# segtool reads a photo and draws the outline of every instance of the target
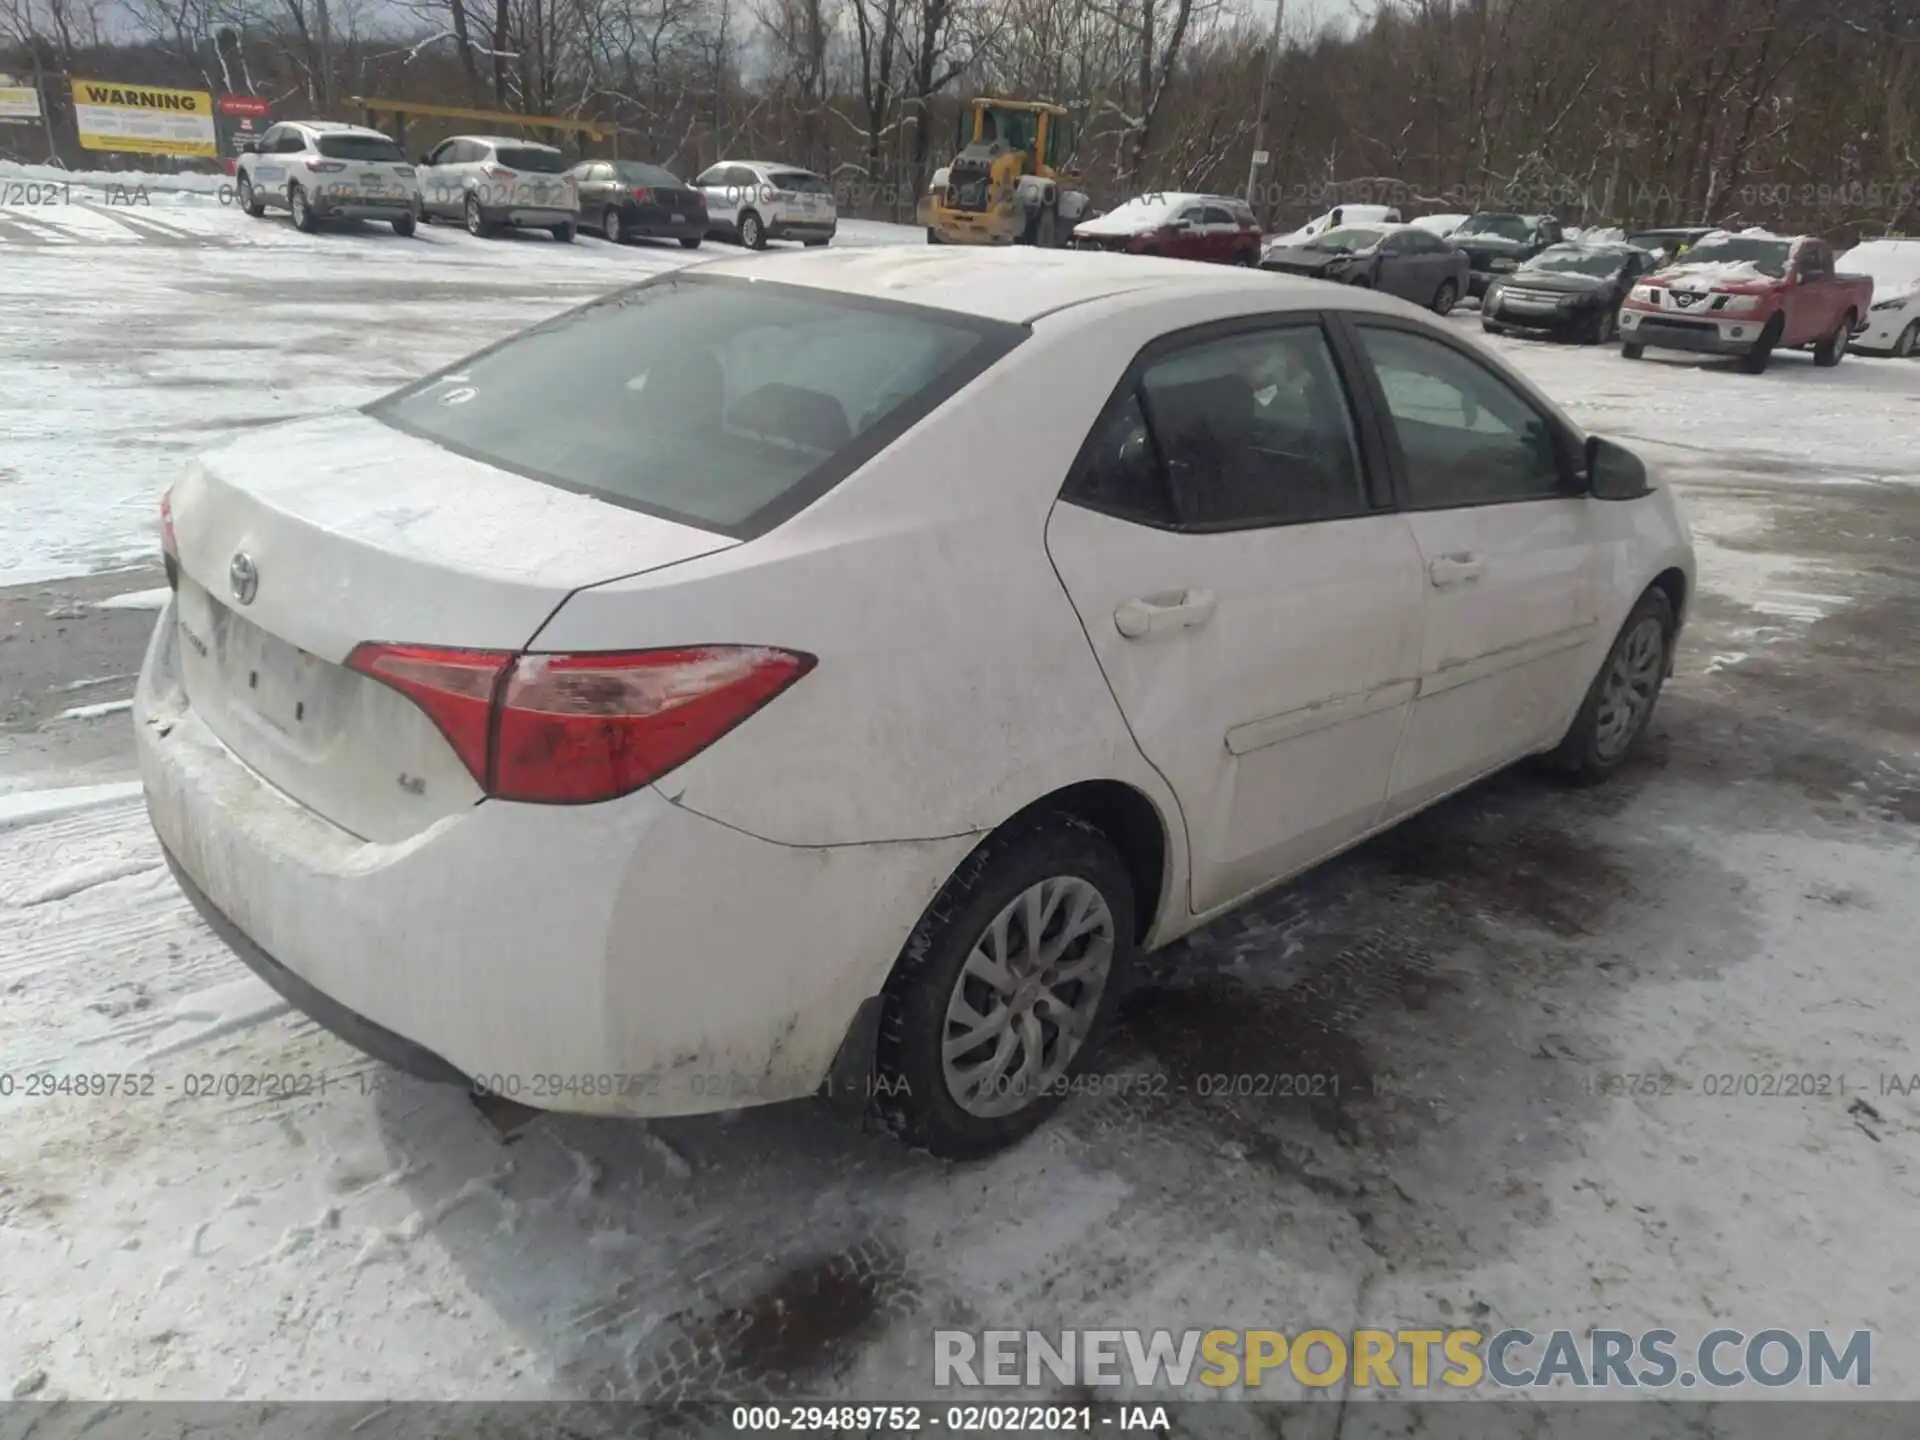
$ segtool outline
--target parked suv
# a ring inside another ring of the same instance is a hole
[[[1262,233],[1253,211],[1244,201],[1215,194],[1153,194],[1134,198],[1109,213],[1077,224],[1072,231],[1076,248],[1105,250],[1249,266],[1259,263]]]
[[[271,206],[288,209],[298,230],[310,233],[331,218],[386,220],[402,238],[413,234],[420,198],[415,172],[393,140],[378,130],[343,123],[300,121],[275,124],[256,145],[240,153],[236,165],[236,203],[257,219]]]
[[[708,233],[731,239],[757,251],[773,240],[796,239],[808,246],[825,246],[837,231],[837,205],[831,186],[823,177],[798,167],[755,161],[724,161],[709,168],[692,182],[705,198],[708,215]]]
[[[504,227],[546,229],[558,240],[571,243],[577,230],[580,204],[566,158],[558,149],[537,142],[490,136],[455,136],[444,141],[420,160],[419,184],[424,216],[460,219],[471,234],[485,237]]]
[[[1660,271],[1633,287],[1619,317],[1623,356],[1639,360],[1648,345],[1738,357],[1747,373],[1762,373],[1778,347],[1813,348],[1816,364],[1832,367],[1845,355],[1855,324],[1869,313],[1875,282],[1868,276],[1837,274],[1831,248],[1817,236],[1792,237],[1753,230],[1710,234],[1689,249],[1685,262]]]
[[[1550,245],[1559,243],[1565,238],[1559,221],[1550,215],[1479,211],[1472,214],[1447,238],[1467,254],[1469,262],[1469,294],[1476,298],[1483,297],[1491,282],[1510,273]]]

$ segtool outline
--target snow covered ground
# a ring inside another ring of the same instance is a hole
[[[1913,1271],[1920,1010],[1910,959],[1920,919],[1920,451],[1920,365],[1854,358],[1832,371],[1786,355],[1765,375],[1522,341],[1496,342],[1592,425],[1645,445],[1686,495],[1701,551],[1702,595],[1645,759],[1612,786],[1573,792],[1518,773],[1487,784],[1157,959],[1127,1007],[1116,1066],[1170,1077],[1171,1096],[1078,1100],[1032,1142],[987,1163],[949,1168],[801,1106],[650,1126],[543,1116],[507,1139],[461,1095],[387,1073],[291,1012],[224,951],[177,894],[143,820],[118,714],[154,600],[152,559],[154,500],[183,455],[226,429],[358,399],[682,253],[366,231],[307,237],[200,196],[129,217],[94,204],[0,213],[0,649],[0,1389],[45,1398],[522,1398],[813,1394],[927,1397],[933,1326],[1501,1326],[1874,1329],[1876,1398],[1920,1398]],[[1339,1076],[1337,1101],[1201,1097],[1177,1088],[1215,1072]],[[848,227],[848,240],[915,239],[916,232]],[[1679,1420],[1648,1418],[1642,1436],[1683,1434]]]

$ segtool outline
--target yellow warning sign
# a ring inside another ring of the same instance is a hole
[[[89,150],[212,158],[217,154],[213,99],[207,92],[74,79],[71,86],[80,145]]]

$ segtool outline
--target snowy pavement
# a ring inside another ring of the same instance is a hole
[[[1519,341],[1496,342],[1587,422],[1647,444],[1686,496],[1701,552],[1702,594],[1644,759],[1611,786],[1575,792],[1520,772],[1496,779],[1155,959],[1127,1006],[1114,1066],[1166,1078],[1155,1094],[1077,1099],[1031,1142],[986,1163],[948,1167],[800,1106],[651,1126],[542,1116],[507,1141],[463,1096],[388,1073],[292,1013],[221,948],[176,893],[128,785],[124,714],[70,715],[124,699],[155,572],[95,573],[152,558],[152,503],[182,455],[224,429],[357,399],[628,277],[683,260],[680,252],[367,232],[308,237],[203,200],[153,210],[191,240],[120,239],[118,218],[0,215],[0,683],[0,1344],[0,1384],[48,1398],[490,1398],[813,1395],[927,1397],[934,1326],[1610,1327],[1874,1329],[1876,1398],[1920,1398],[1910,1234],[1920,1191],[1920,995],[1910,978],[1920,879],[1920,365],[1855,358],[1829,372],[1788,354],[1766,375]],[[1198,1097],[1199,1075],[1337,1076],[1338,1098]]]

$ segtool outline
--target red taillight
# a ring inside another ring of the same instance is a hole
[[[446,649],[426,646],[362,643],[347,657],[347,666],[406,694],[432,719],[481,786],[486,787],[493,706],[501,677],[514,658],[506,652]]]
[[[311,171],[327,173],[340,172],[347,168],[344,162],[321,160],[307,160],[306,165]]]
[[[654,203],[653,191],[646,187],[633,187],[630,192],[630,200],[637,205],[650,205]]]
[[[177,539],[175,532],[171,502],[171,486],[162,496],[159,507],[163,563],[170,587],[177,588],[179,567]]]
[[[500,180],[509,180],[518,178],[517,172],[500,165],[491,163],[482,167],[484,174],[493,179]]]
[[[429,714],[489,796],[532,803],[585,803],[610,799],[644,786],[690,759],[751,715],[813,667],[814,657],[776,648],[729,646],[570,655],[529,655],[368,643],[355,648],[347,666],[400,690]]]

